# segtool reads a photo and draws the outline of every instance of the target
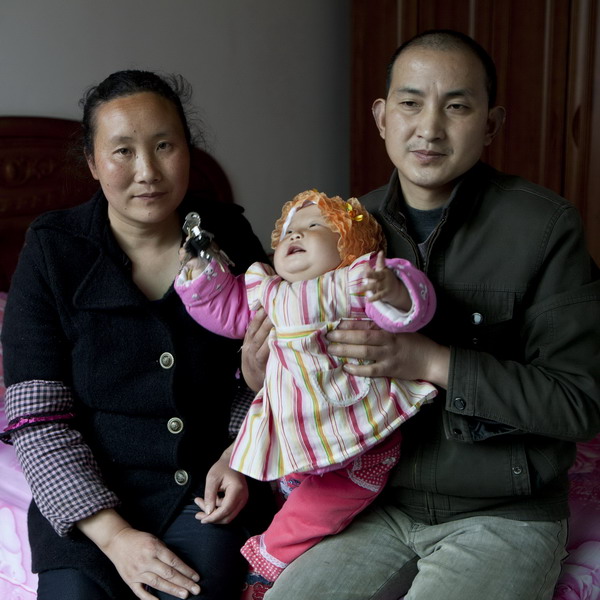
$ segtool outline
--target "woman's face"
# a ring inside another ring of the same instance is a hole
[[[151,92],[143,92],[114,99],[99,105],[94,116],[95,131],[93,156],[88,157],[88,164],[93,176],[100,184],[109,204],[109,217],[114,227],[117,221],[123,224],[138,226],[159,224],[172,216],[187,191],[189,175],[189,151],[182,123],[173,104],[161,96]]]

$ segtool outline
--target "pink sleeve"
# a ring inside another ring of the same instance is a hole
[[[248,304],[244,279],[244,275],[234,276],[227,268],[223,269],[220,264],[213,260],[197,279],[187,280],[183,271],[175,281],[174,287],[193,319],[207,329],[217,334],[236,339],[243,339],[251,316]]]
[[[409,311],[403,312],[381,301],[367,302],[365,310],[368,317],[384,329],[391,332],[412,332],[417,331],[429,323],[435,313],[436,305],[436,299],[435,292],[431,283],[425,274],[414,266],[409,260],[393,258],[385,261],[387,267],[394,271],[395,275],[405,284],[412,301],[412,306]],[[371,256],[371,267],[374,268],[376,255]]]

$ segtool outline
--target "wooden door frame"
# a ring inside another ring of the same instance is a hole
[[[541,106],[542,138],[538,143],[546,155],[540,162],[538,183],[555,190],[578,207],[586,227],[589,247],[596,261],[600,263],[600,127],[600,12],[595,0],[576,0],[569,3],[568,23],[546,23],[551,35],[547,42],[547,63],[543,66],[545,87],[553,76],[565,78],[565,111],[552,111],[546,106]],[[418,32],[419,12],[428,11],[427,0],[352,0],[352,67],[350,190],[352,195],[360,195],[387,182],[393,168],[372,117],[371,108],[374,99],[385,95],[385,72],[388,61],[401,40],[406,40]],[[494,33],[494,27],[503,29],[498,19],[509,19],[494,0],[462,0],[462,10],[467,10],[469,34],[494,48],[501,57],[506,40]],[[502,154],[508,150],[501,135],[487,153],[492,163],[502,169]],[[568,35],[569,55],[568,74],[555,73],[556,63],[566,64],[555,48],[561,45]],[[562,169],[557,174],[554,165],[555,154],[563,154]],[[553,18],[552,1],[546,6],[547,19]],[[486,15],[485,19],[475,20],[475,8]],[[503,66],[499,65],[499,80],[503,77]],[[561,36],[561,44],[556,44],[556,36]],[[599,110],[593,111],[594,103]]]

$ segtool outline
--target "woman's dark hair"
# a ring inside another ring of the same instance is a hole
[[[397,48],[388,64],[386,76],[386,93],[390,89],[394,64],[399,56],[406,50],[412,47],[424,47],[443,51],[466,50],[471,52],[481,63],[484,69],[486,80],[486,88],[488,96],[488,106],[492,107],[496,101],[497,87],[497,76],[495,64],[486,50],[478,43],[467,35],[460,32],[448,29],[435,29],[420,33]]]
[[[192,135],[188,115],[184,106],[188,104],[191,97],[191,86],[181,75],[159,75],[153,72],[138,70],[122,70],[110,75],[100,83],[87,90],[80,102],[83,109],[82,128],[83,153],[87,157],[93,156],[96,112],[99,106],[114,99],[139,93],[148,92],[154,93],[168,100],[174,105],[182,123],[188,145],[191,150],[199,134]]]

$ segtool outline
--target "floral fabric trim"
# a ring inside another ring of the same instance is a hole
[[[71,412],[59,414],[41,414],[24,416],[18,417],[10,421],[2,433],[0,433],[0,441],[7,444],[12,445],[12,441],[11,436],[13,432],[18,431],[26,427],[47,423],[68,421],[74,418],[75,414]]]

